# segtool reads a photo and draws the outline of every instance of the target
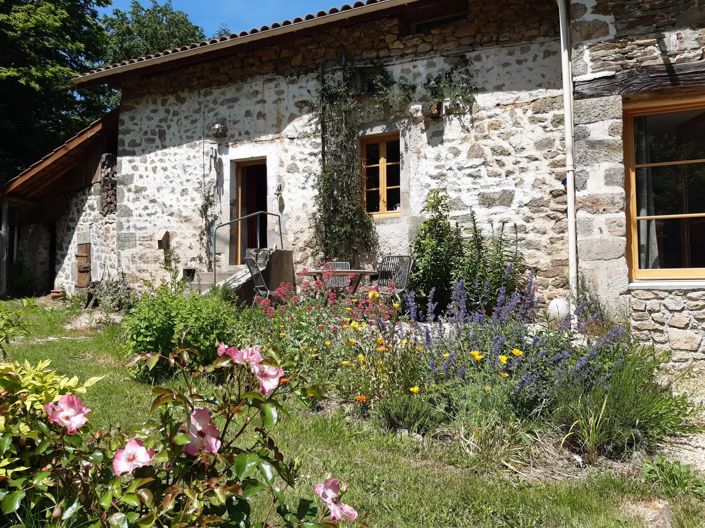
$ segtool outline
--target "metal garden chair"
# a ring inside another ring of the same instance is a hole
[[[350,284],[350,279],[346,276],[336,275],[328,278],[326,284],[329,289],[340,291],[346,289]],[[325,263],[324,269],[337,270],[350,270],[351,266],[349,262],[341,261],[333,261]]]
[[[254,259],[248,256],[244,259],[253,281],[254,288],[257,295],[261,297],[269,298],[273,296],[273,292],[268,287],[262,275],[260,268]]]
[[[380,294],[385,295],[399,295],[405,291],[407,287],[412,266],[414,260],[409,256],[385,256],[382,260],[378,269],[378,275],[377,284]]]

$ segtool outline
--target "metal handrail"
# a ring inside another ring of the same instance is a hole
[[[280,249],[283,249],[283,234],[282,230],[281,217],[279,214],[271,213],[267,211],[260,211],[255,213],[249,214],[234,220],[220,224],[214,227],[212,231],[213,265],[213,287],[217,285],[217,239],[217,231],[222,228],[236,224],[254,217],[257,217],[257,250],[261,249],[260,226],[261,218],[263,215],[268,216],[273,216],[277,218],[278,222],[280,242]]]

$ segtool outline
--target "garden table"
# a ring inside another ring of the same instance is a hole
[[[340,276],[347,277],[351,277],[351,285],[353,288],[353,292],[357,291],[362,278],[366,276],[370,277],[378,275],[378,271],[374,270],[354,269],[347,270],[317,269],[309,270],[298,272],[298,275],[304,277],[310,277],[323,280],[324,275],[340,277]]]

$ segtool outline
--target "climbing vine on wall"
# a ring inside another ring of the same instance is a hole
[[[316,251],[326,260],[338,259],[358,263],[359,259],[376,251],[378,243],[374,222],[364,209],[361,182],[360,137],[367,123],[384,122],[391,125],[408,115],[411,102],[417,97],[419,101],[444,101],[453,108],[453,113],[465,113],[471,111],[475,92],[470,62],[463,57],[454,60],[449,68],[432,77],[420,88],[410,83],[395,80],[382,65],[348,65],[328,74],[321,72],[321,85],[316,116],[322,138],[322,169],[315,182],[316,196],[312,222]]]
[[[381,67],[369,67],[363,68],[345,67],[333,76],[322,75],[317,116],[322,138],[322,169],[316,181],[315,211],[313,217],[316,250],[327,260],[338,259],[358,263],[361,256],[374,254],[378,244],[374,223],[364,209],[362,200],[359,140],[364,123],[399,114],[412,100],[414,87],[404,83],[395,83],[389,74]]]

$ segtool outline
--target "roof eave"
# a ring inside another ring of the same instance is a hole
[[[326,25],[345,20],[418,2],[423,0],[380,0],[379,2],[360,7],[356,7],[291,24],[253,33],[233,39],[211,44],[201,45],[194,44],[192,48],[175,53],[138,61],[127,64],[109,68],[80,76],[72,80],[78,88],[106,83],[111,79],[125,74],[160,66],[172,62],[177,63],[182,60],[196,57],[264,40],[271,39],[288,34]]]

